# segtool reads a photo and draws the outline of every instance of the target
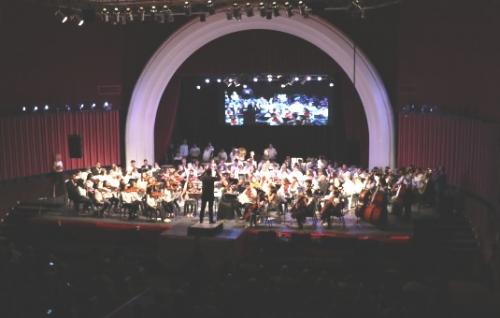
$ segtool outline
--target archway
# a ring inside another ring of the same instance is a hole
[[[256,16],[237,21],[227,21],[224,11],[207,18],[206,22],[192,21],[182,27],[166,40],[149,61],[136,84],[132,96],[127,117],[125,141],[126,145],[126,160],[143,159],[154,160],[154,125],[160,100],[165,89],[177,70],[185,60],[204,45],[222,36],[241,31],[256,29],[277,31],[290,34],[309,42],[322,50],[338,63],[351,80],[360,97],[366,114],[369,133],[369,166],[395,166],[395,136],[392,109],[383,83],[374,67],[363,53],[359,51],[349,39],[329,23],[317,17],[304,18],[300,16],[286,17],[277,17],[269,20]]]

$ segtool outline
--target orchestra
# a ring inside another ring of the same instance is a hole
[[[271,212],[276,212],[283,216],[287,213],[296,220],[298,228],[302,230],[306,217],[312,217],[331,228],[332,220],[336,218],[345,226],[344,216],[350,214],[357,218],[378,225],[385,225],[388,214],[410,216],[414,203],[425,204],[433,197],[429,193],[433,179],[433,171],[409,167],[401,169],[377,168],[370,170],[335,164],[324,157],[303,159],[287,157],[282,163],[272,160],[277,152],[270,144],[260,162],[255,159],[255,152],[236,146],[229,156],[217,155],[210,143],[201,164],[198,159],[180,158],[174,165],[150,165],[146,159],[140,168],[133,159],[125,170],[114,164],[108,169],[97,162],[95,167],[75,173],[66,183],[69,199],[78,211],[83,203],[83,209],[92,215],[102,217],[121,212],[131,220],[141,215],[151,220],[169,222],[183,210],[188,217],[196,217],[200,203],[208,200],[209,208],[213,200],[216,204],[225,193],[233,195],[238,199],[239,210],[235,212],[237,216],[247,221],[249,226],[254,226]],[[214,182],[213,195],[203,192],[202,185],[209,177],[205,172],[210,172],[210,180]]]

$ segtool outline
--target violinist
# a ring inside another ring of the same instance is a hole
[[[163,217],[162,212],[158,203],[158,194],[154,192],[152,188],[148,188],[146,192],[145,205],[145,210],[146,214],[151,218],[149,219],[156,220],[159,216],[163,222],[164,218],[164,215]]]
[[[243,207],[244,211],[243,218],[248,221],[252,221],[251,218],[252,215],[258,207],[258,195],[257,190],[253,188],[249,182],[248,183],[247,181],[245,190],[238,196],[238,200],[241,206]]]
[[[97,209],[95,213],[99,217],[103,217],[105,211],[109,211],[111,204],[109,200],[105,198],[104,198],[103,194],[98,186],[98,183],[94,183],[93,188],[93,190],[95,190],[90,193],[90,198],[92,202]]]

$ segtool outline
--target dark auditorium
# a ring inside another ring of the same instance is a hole
[[[488,0],[2,0],[0,8],[0,318],[150,318],[161,317],[320,318],[343,317],[382,318],[500,318],[500,90],[495,86],[500,76],[500,1]]]

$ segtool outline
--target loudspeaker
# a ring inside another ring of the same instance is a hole
[[[80,135],[73,134],[68,136],[68,145],[70,158],[82,158],[83,153],[82,148],[82,139]]]

